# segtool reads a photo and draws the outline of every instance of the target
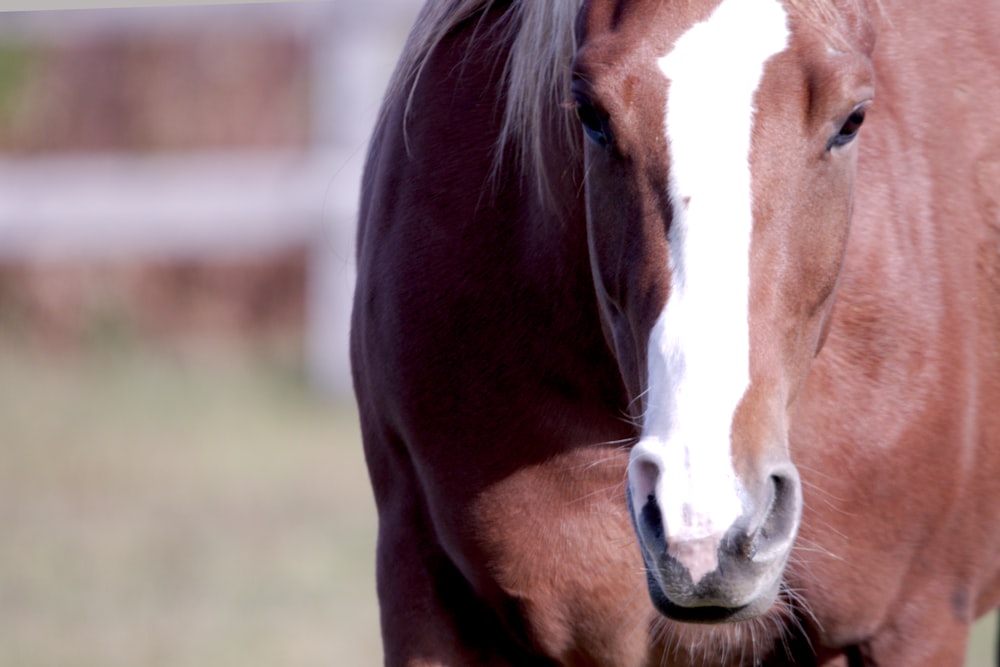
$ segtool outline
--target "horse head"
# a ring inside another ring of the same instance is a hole
[[[826,15],[819,3],[771,0],[693,0],[687,2],[589,0],[578,17],[572,92],[583,133],[588,239],[604,330],[618,361],[640,431],[628,468],[628,496],[631,516],[645,562],[651,598],[662,613],[678,620],[705,622],[751,618],[770,609],[778,594],[802,513],[801,484],[790,452],[789,422],[812,360],[822,347],[842,265],[851,216],[858,132],[873,96],[872,34],[862,9],[848,5]]]

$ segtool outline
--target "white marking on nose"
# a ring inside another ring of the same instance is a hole
[[[717,567],[717,550],[722,536],[743,512],[741,488],[732,464],[731,431],[734,412],[749,386],[749,259],[752,222],[751,181],[749,158],[755,98],[767,60],[787,47],[787,17],[779,0],[724,0],[707,20],[694,26],[678,39],[672,51],[657,62],[670,83],[665,123],[670,161],[670,196],[674,214],[669,233],[672,285],[669,300],[653,327],[648,346],[648,390],[643,435],[633,451],[630,478],[638,509],[654,494],[660,510],[669,552],[687,567],[695,583]],[[647,475],[633,475],[637,462]],[[647,472],[655,468],[659,474],[652,480]]]

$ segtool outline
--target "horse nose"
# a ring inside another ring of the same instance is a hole
[[[732,468],[694,474],[683,466],[671,466],[658,447],[645,447],[633,455],[629,470],[629,499],[633,521],[646,563],[654,602],[661,598],[667,602],[658,605],[665,614],[689,621],[677,609],[714,607],[727,609],[768,608],[776,595],[784,567],[796,533],[801,512],[801,488],[798,473],[790,462],[761,467],[756,483],[744,478],[737,480]]]

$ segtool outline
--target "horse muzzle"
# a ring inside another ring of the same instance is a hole
[[[627,496],[630,513],[643,555],[651,599],[660,613],[674,620],[698,623],[734,622],[756,617],[770,609],[776,599],[801,516],[801,486],[797,470],[789,463],[773,467],[752,491],[743,487],[740,505],[741,511],[727,527],[701,524],[702,531],[680,528],[664,518],[697,516],[697,507],[684,506],[681,512],[665,512],[661,504],[670,498],[649,475],[656,476],[657,466],[647,460],[645,464],[631,467]]]

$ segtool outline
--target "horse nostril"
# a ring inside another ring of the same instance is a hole
[[[801,495],[799,478],[793,469],[770,475],[771,502],[755,535],[745,546],[744,554],[747,558],[764,557],[773,552],[785,549],[796,533],[801,509]]]
[[[656,463],[646,458],[637,458],[630,466],[630,478],[634,487],[633,491],[637,494],[636,499],[655,500],[656,486],[659,479],[660,469]]]
[[[664,537],[663,532],[662,515],[654,496],[649,494],[641,510],[641,518],[646,528],[651,532],[651,536],[657,540],[662,540]]]
[[[629,495],[635,526],[641,535],[657,543],[657,549],[665,548],[664,540],[665,536],[664,519],[656,495],[661,472],[661,466],[656,458],[648,454],[642,454],[633,458],[629,466]]]

